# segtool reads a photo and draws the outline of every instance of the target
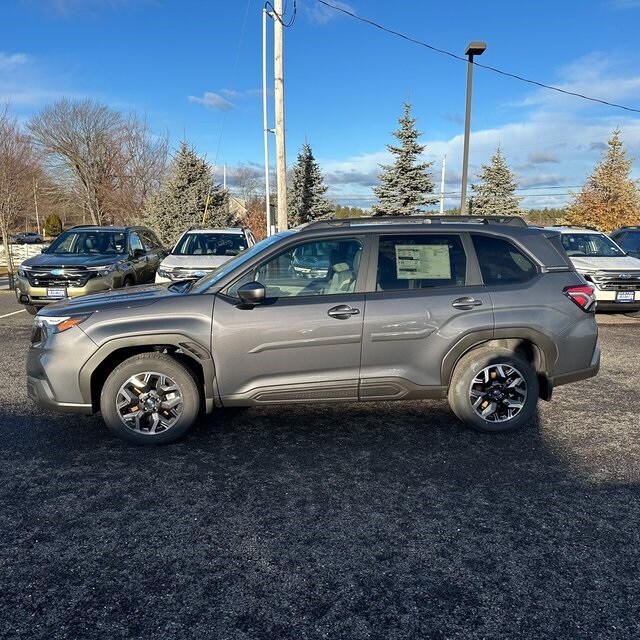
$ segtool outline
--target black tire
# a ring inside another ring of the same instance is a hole
[[[126,276],[123,281],[122,286],[123,288],[132,286],[135,284],[133,278],[130,276]]]
[[[172,357],[164,354],[154,352],[140,354],[130,357],[115,368],[105,381],[100,398],[100,407],[104,421],[112,432],[123,439],[136,444],[151,445],[166,444],[177,440],[186,434],[194,424],[200,410],[200,396],[197,381],[193,373]]]
[[[31,305],[25,305],[25,308],[28,314],[34,316],[37,314],[38,310],[39,309],[35,306]]]
[[[454,369],[448,392],[449,403],[456,416],[467,425],[478,431],[490,433],[504,433],[518,429],[530,421],[535,415],[539,391],[538,379],[531,365],[526,360],[508,350],[488,347],[473,350],[461,358]]]

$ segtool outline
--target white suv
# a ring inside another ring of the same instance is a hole
[[[561,242],[577,271],[590,283],[594,285],[598,311],[609,311],[630,312],[640,310],[640,260],[629,255],[610,238],[603,233],[591,228],[571,227],[551,227],[561,232]]]
[[[197,279],[216,269],[232,257],[247,249],[255,244],[255,238],[249,229],[245,227],[236,228],[193,228],[184,232],[172,249],[170,253],[162,262],[156,272],[155,282],[172,282],[182,280]]]

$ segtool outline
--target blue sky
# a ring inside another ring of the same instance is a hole
[[[606,143],[617,126],[629,157],[635,158],[632,177],[640,179],[640,64],[638,60],[640,0],[498,0],[443,2],[428,0],[326,0],[333,5],[407,37],[392,34],[314,0],[297,0],[295,20],[284,32],[285,111],[287,165],[294,163],[302,144],[308,141],[330,188],[328,195],[341,204],[369,205],[380,164],[391,161],[385,145],[396,141],[390,133],[397,129],[404,102],[410,102],[439,193],[442,164],[446,155],[446,206],[459,205],[467,64],[463,55],[469,41],[484,40],[488,47],[477,63],[530,80],[626,107],[618,108],[553,91],[479,66],[474,69],[469,174],[470,183],[499,146],[519,183],[523,206],[562,206],[580,187],[606,151]],[[220,181],[226,164],[228,184],[237,165],[264,167],[262,93],[262,0],[2,0],[0,7],[0,103],[9,102],[11,111],[21,122],[58,98],[92,98],[122,112],[133,110],[146,115],[154,133],[168,134],[174,149],[183,138],[216,167]],[[273,26],[268,24],[267,51],[269,85],[273,82]],[[293,19],[294,0],[285,0],[285,21]],[[273,95],[269,96],[269,125],[274,126]],[[274,140],[271,135],[271,167],[275,166]],[[430,47],[460,56],[462,61]]]

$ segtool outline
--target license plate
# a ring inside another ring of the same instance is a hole
[[[47,288],[47,297],[50,298],[54,298],[58,299],[65,298],[66,296],[66,289],[64,288]]]
[[[616,302],[635,302],[635,291],[618,291],[616,295]]]

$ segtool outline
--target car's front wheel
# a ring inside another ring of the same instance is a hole
[[[171,356],[157,352],[134,355],[116,367],[106,380],[101,393],[100,406],[103,418],[109,429],[121,438],[136,444],[165,444],[179,439],[193,426],[200,409],[200,396],[196,379],[192,372]]]
[[[535,413],[539,391],[537,376],[531,365],[521,357],[505,349],[481,348],[472,351],[462,357],[456,366],[451,381],[448,394],[449,404],[458,418],[471,427],[482,432],[502,433],[515,430],[530,421]]]

